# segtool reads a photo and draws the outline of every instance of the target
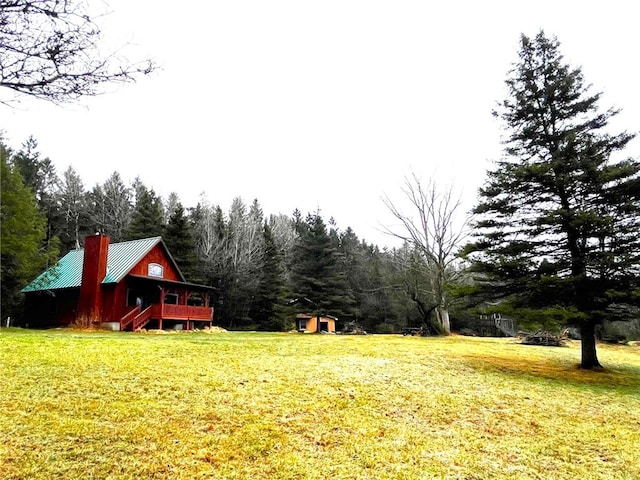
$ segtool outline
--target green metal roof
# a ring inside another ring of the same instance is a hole
[[[71,250],[53,266],[39,276],[22,290],[22,292],[29,292],[58,289],[80,287],[81,283],[84,257],[84,249]],[[150,250],[162,241],[161,236],[112,244],[108,246],[107,273],[102,283],[106,284],[119,282]]]

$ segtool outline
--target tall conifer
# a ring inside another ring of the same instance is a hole
[[[310,304],[305,307],[317,314],[327,314],[339,317],[352,316],[354,300],[348,285],[346,274],[339,261],[339,255],[327,231],[326,225],[318,212],[309,216],[298,228],[299,236],[292,257],[291,274],[294,296],[299,299],[307,299]]]
[[[35,195],[30,187],[26,186],[18,169],[9,165],[10,152],[0,142],[0,176],[1,180],[0,191],[0,297],[3,320],[20,314],[21,302],[20,290],[37,276],[48,263],[55,260],[57,249],[43,249],[43,241],[46,235],[46,217],[39,210]]]
[[[199,282],[197,270],[197,260],[195,246],[195,242],[191,225],[186,216],[182,204],[178,202],[168,221],[163,238],[171,254],[188,281],[193,282]]]
[[[479,215],[476,225],[477,241],[468,248],[480,289],[486,298],[503,299],[502,308],[511,308],[520,314],[579,326],[582,339],[582,368],[600,367],[596,353],[595,327],[609,315],[613,303],[639,301],[638,280],[640,273],[640,162],[616,156],[634,136],[625,132],[610,135],[605,129],[618,110],[599,111],[598,104],[601,94],[590,94],[580,68],[573,68],[563,61],[558,40],[541,32],[534,38],[522,36],[519,57],[507,80],[508,95],[495,114],[504,122],[507,132],[505,155],[489,173],[474,212]]]
[[[136,202],[130,223],[127,230],[126,235],[126,240],[132,240],[157,236],[162,236],[164,232],[164,217],[161,199],[157,197],[154,191],[144,187],[139,190],[136,196]]]

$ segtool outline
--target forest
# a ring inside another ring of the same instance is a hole
[[[85,236],[99,232],[110,235],[112,243],[161,235],[187,281],[215,286],[215,324],[231,329],[286,330],[292,327],[295,313],[300,311],[337,316],[341,326],[355,321],[368,332],[396,332],[407,326],[418,327],[429,320],[429,313],[438,304],[431,292],[427,262],[409,242],[397,249],[384,249],[360,240],[352,228],[340,229],[332,218],[324,219],[320,211],[303,213],[296,209],[290,214],[265,214],[257,198],[249,204],[239,197],[233,200],[228,212],[202,195],[196,206],[184,206],[176,192],[163,199],[139,177],[127,185],[116,171],[102,183],[87,187],[72,166],[59,175],[52,161],[39,151],[36,138],[28,138],[17,152],[2,144],[3,205],[12,200],[16,214],[12,221],[21,225],[4,224],[3,243],[14,247],[17,256],[24,255],[21,268],[10,270],[3,260],[2,306],[3,314],[21,322],[19,290],[69,250],[83,247]],[[18,244],[25,253],[17,252]]]

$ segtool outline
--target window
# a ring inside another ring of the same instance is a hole
[[[174,293],[170,293],[165,295],[164,303],[167,304],[177,305],[178,303],[178,294]]]
[[[148,276],[150,276],[162,278],[163,276],[163,269],[162,265],[155,263],[150,263],[148,266]]]

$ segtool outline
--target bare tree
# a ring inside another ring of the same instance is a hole
[[[227,249],[226,253],[233,276],[242,286],[244,291],[253,289],[258,281],[257,273],[263,261],[264,249],[264,239],[262,234],[263,222],[263,214],[256,199],[247,212],[246,206],[240,197],[236,197],[232,202],[228,218],[227,241]]]
[[[133,208],[132,203],[132,195],[131,188],[125,185],[117,171],[114,171],[110,177],[101,185],[95,185],[90,195],[91,201],[91,221],[97,230],[107,234],[111,237],[114,242],[123,241],[131,218]]]
[[[87,206],[85,189],[82,180],[73,167],[69,166],[63,175],[58,195],[59,203],[64,215],[67,239],[64,239],[72,248],[79,249],[83,215],[87,215],[88,211]]]
[[[181,204],[179,196],[175,191],[169,192],[169,194],[164,204],[164,218],[165,224],[168,224],[171,217],[175,212],[180,204]]]
[[[219,206],[212,206],[203,193],[197,207],[191,212],[198,259],[208,282],[217,287],[222,301],[218,319],[225,319],[230,327],[247,319],[253,298],[259,285],[259,274],[264,263],[265,243],[262,231],[264,220],[262,211],[257,201],[253,202],[248,211],[242,199],[237,196],[232,202],[229,213],[225,216]]]
[[[418,304],[424,310],[435,313],[437,323],[445,333],[450,333],[449,308],[449,299],[447,293],[447,286],[453,279],[457,270],[454,266],[457,251],[461,246],[466,234],[467,219],[458,224],[456,217],[461,209],[461,200],[454,196],[453,187],[442,191],[432,179],[424,186],[414,172],[410,178],[405,178],[405,184],[401,190],[409,204],[410,211],[405,212],[385,195],[382,202],[400,223],[396,228],[384,227],[385,232],[411,245],[423,257],[428,267],[428,278],[433,304],[426,306]]]
[[[270,228],[276,245],[286,265],[288,265],[291,258],[292,251],[294,247],[298,234],[296,230],[294,222],[291,217],[283,214],[271,214],[268,220],[268,224]]]
[[[219,206],[212,205],[204,193],[200,197],[198,204],[191,212],[191,220],[193,225],[197,256],[204,274],[210,282],[215,276],[223,274],[223,253],[226,249],[225,219],[222,211]]]
[[[133,81],[138,75],[151,73],[156,66],[149,60],[138,63],[131,63],[116,53],[102,54],[100,46],[101,30],[90,13],[89,2],[85,0],[0,0],[0,86],[12,90],[16,93],[60,103],[77,100],[79,97],[97,95],[102,84]],[[17,99],[0,100],[0,103],[8,104]]]

